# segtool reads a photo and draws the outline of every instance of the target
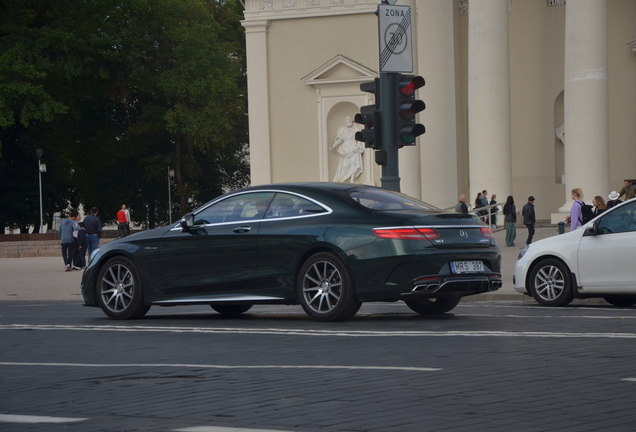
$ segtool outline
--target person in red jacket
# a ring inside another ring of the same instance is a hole
[[[126,205],[122,205],[120,210],[117,212],[118,232],[118,238],[125,237],[129,232],[129,218],[126,209]]]

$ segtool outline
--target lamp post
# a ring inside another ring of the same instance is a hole
[[[41,158],[43,154],[43,150],[39,148],[35,151],[38,158],[39,187],[39,195],[40,217],[39,222],[38,233],[41,233],[42,229],[43,214],[42,195],[42,190],[41,173],[46,171],[46,165],[41,163]]]
[[[171,157],[167,155],[166,160],[168,167],[167,175],[168,181],[168,208],[169,222],[171,225],[172,221],[171,202],[171,180],[170,180],[174,175],[174,171],[170,169],[170,167]]]

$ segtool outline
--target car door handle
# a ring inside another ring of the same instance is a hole
[[[250,231],[252,227],[248,226],[241,226],[233,229],[233,232],[238,233],[245,233]]]

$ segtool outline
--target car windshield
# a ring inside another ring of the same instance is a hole
[[[419,211],[440,211],[440,209],[432,205],[415,199],[401,193],[378,189],[356,189],[349,192],[349,197],[358,204],[366,208],[376,211],[414,210]]]

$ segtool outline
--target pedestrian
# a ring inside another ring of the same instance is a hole
[[[489,203],[487,196],[488,193],[486,189],[482,191],[481,202],[481,207],[486,207],[490,204]],[[485,216],[481,218],[487,225],[489,225],[489,220],[487,216],[488,214],[488,210],[484,210],[481,214]]]
[[[482,193],[480,192],[479,191],[473,205],[474,206],[473,209],[476,209],[482,207],[483,203],[481,197],[482,197]],[[481,212],[476,212],[477,215],[481,214],[479,213]]]
[[[91,255],[94,250],[98,248],[99,244],[99,240],[102,235],[102,229],[101,222],[97,216],[98,212],[98,207],[91,207],[90,214],[85,217],[84,221],[87,238],[87,251],[90,260]]]
[[[74,239],[73,256],[71,260],[71,270],[74,270],[76,266],[75,264],[77,259],[78,247],[78,238],[80,227],[79,229],[79,224],[81,220],[81,214],[78,212],[77,216],[75,218],[75,222],[73,234]]]
[[[124,205],[124,210],[126,217],[127,224],[126,229],[127,236],[128,235],[130,235],[130,229],[131,219],[129,209],[125,206]]]
[[[122,205],[120,210],[117,212],[116,216],[118,224],[118,238],[124,237],[128,235],[128,227],[129,221],[128,217],[126,213],[126,205]]]
[[[468,208],[465,202],[466,198],[467,197],[463,194],[459,196],[459,201],[455,207],[455,212],[458,213],[468,214]]]
[[[571,206],[570,215],[566,219],[566,223],[570,223],[570,232],[575,230],[582,225],[582,206],[585,204],[581,200],[583,194],[581,188],[574,188],[571,192],[571,198],[576,202]]]
[[[76,227],[76,219],[78,215],[78,211],[71,210],[68,217],[61,222],[58,231],[61,241],[61,246],[63,259],[65,266],[65,271],[71,271],[74,254],[75,244],[75,239],[73,233]]]
[[[536,220],[534,206],[535,197],[529,195],[528,202],[524,206],[522,210],[523,220],[524,225],[528,228],[528,237],[526,243],[527,245],[531,244],[535,231],[535,226]]]
[[[604,200],[601,196],[595,196],[592,202],[592,204],[594,207],[594,217],[595,217],[601,214],[605,211],[607,210],[607,206]]]
[[[610,209],[615,206],[623,202],[623,201],[619,199],[619,193],[615,191],[613,191],[608,195],[609,200],[607,203],[607,209]]]
[[[78,223],[79,228],[78,232],[77,243],[76,258],[73,267],[74,269],[79,270],[86,268],[86,258],[85,258],[87,247],[87,240],[84,221]]]
[[[496,229],[497,219],[498,207],[492,207],[491,210],[491,229]],[[491,199],[489,205],[493,206],[497,204],[496,198],[496,194],[492,194]]]
[[[506,245],[510,247],[515,246],[514,241],[516,238],[516,228],[517,214],[515,205],[514,200],[512,196],[508,196],[505,204],[503,208],[504,219],[506,232]]]
[[[619,198],[624,195],[625,197],[624,201],[626,201],[635,197],[635,191],[632,186],[630,181],[625,179],[624,183],[624,187],[618,192],[619,194]]]

